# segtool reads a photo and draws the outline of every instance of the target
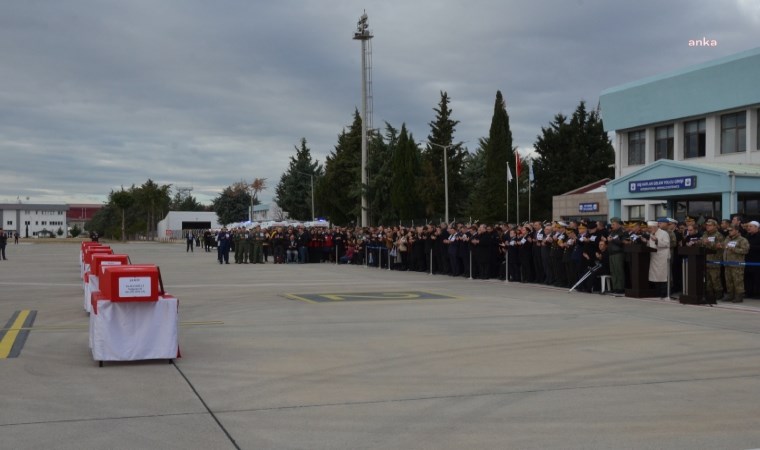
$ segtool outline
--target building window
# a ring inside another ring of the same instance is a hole
[[[740,112],[738,113],[723,115],[721,118],[721,153],[724,154],[746,152],[746,112]]]
[[[658,204],[656,205],[655,206],[655,218],[657,219],[661,218],[668,217],[667,206],[667,205],[662,204]]]
[[[706,120],[704,119],[684,122],[684,158],[704,157],[706,148]]]
[[[633,206],[628,206],[628,220],[644,220],[645,216],[644,215],[645,209],[644,205],[637,205]]]
[[[645,130],[640,130],[636,131],[628,132],[628,165],[641,165],[645,163]]]
[[[7,221],[6,225],[10,226],[13,225],[13,221],[12,220],[8,220],[10,221]]]
[[[693,200],[687,202],[688,206],[688,215],[697,218],[701,217],[703,218],[720,217],[721,207],[721,200],[707,200],[705,201]]]
[[[673,124],[668,126],[658,127],[655,131],[655,160],[665,159],[674,160],[674,128]]]

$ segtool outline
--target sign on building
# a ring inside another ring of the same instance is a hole
[[[629,182],[629,192],[633,193],[658,191],[673,190],[692,189],[696,188],[697,176],[687,176],[683,177],[677,177],[647,180],[633,181]]]

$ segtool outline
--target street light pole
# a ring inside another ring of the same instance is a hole
[[[253,194],[249,194],[250,198],[250,204],[249,217],[249,221],[252,222],[253,222]]]
[[[448,225],[449,221],[449,201],[448,178],[448,172],[447,165],[448,155],[448,151],[450,148],[461,144],[455,144],[443,145],[427,141],[427,144],[438,147],[443,149],[444,180],[445,200],[445,221]]]
[[[362,44],[361,48],[362,54],[362,111],[361,118],[362,122],[361,149],[361,226],[369,226],[368,213],[369,210],[366,189],[367,184],[368,138],[368,129],[370,125],[370,121],[368,104],[370,87],[368,77],[370,69],[368,63],[368,45],[369,41],[373,36],[369,29],[368,22],[368,17],[366,11],[360,18],[357,24],[357,28],[353,38],[355,40],[360,40]]]
[[[314,176],[310,174],[311,190],[311,204],[312,220],[316,220],[315,214],[314,201]]]

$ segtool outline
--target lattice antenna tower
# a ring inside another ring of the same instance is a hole
[[[177,186],[176,189],[180,199],[184,200],[190,196],[190,192],[193,190],[193,187],[183,187]]]

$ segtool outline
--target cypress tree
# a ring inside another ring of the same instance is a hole
[[[482,179],[473,204],[473,218],[485,223],[493,223],[506,219],[506,177],[507,163],[509,161],[514,175],[514,153],[512,145],[512,138],[506,106],[501,91],[497,91],[491,125],[487,142],[484,153],[484,170]],[[510,211],[515,211],[516,195],[510,194]]]

